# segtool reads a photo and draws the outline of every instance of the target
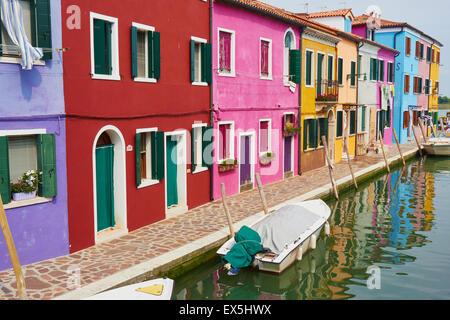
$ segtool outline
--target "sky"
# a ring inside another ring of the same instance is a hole
[[[450,96],[450,5],[450,1],[446,0],[429,0],[425,1],[413,0],[311,0],[259,0],[261,1],[287,10],[293,12],[314,12],[348,8],[352,8],[353,14],[356,16],[363,14],[370,5],[377,5],[381,10],[381,17],[388,20],[400,22],[406,22],[441,42],[444,46],[441,50],[440,89],[440,95]]]

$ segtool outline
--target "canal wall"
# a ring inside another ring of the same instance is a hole
[[[226,226],[203,237],[148,260],[76,289],[56,297],[61,300],[72,299],[81,299],[103,291],[164,276],[175,278],[204,262],[216,256],[216,250],[229,239],[229,228]],[[385,161],[377,155],[361,157],[364,158],[376,157],[376,161],[368,162],[361,168],[353,167],[356,180],[360,183],[386,172]],[[326,183],[319,187],[270,207],[270,211],[278,209],[286,204],[320,198],[326,200],[333,196],[331,183]],[[234,229],[238,230],[244,225],[249,225],[265,215],[262,210],[233,224]],[[347,168],[347,173],[336,180],[339,192],[353,186],[352,178]],[[389,164],[391,168],[401,163],[401,156],[391,148],[387,158]],[[406,161],[417,157],[418,149],[410,144],[407,149],[402,151]],[[320,168],[321,176],[327,175],[328,168]],[[345,164],[340,162],[338,170],[343,170]],[[243,195],[258,191],[252,190],[239,195]],[[280,183],[290,183],[288,179]],[[294,177],[290,179],[300,179],[303,177]],[[266,197],[271,196],[266,191]]]

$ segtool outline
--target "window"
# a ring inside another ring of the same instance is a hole
[[[295,37],[292,30],[288,30],[285,35],[284,40],[284,47],[283,72],[284,84],[288,86],[290,81],[293,81],[293,76],[295,75],[291,72],[296,69],[292,66],[291,62],[299,60],[300,57],[298,56],[293,57],[292,53],[291,55],[291,50],[295,49]],[[298,61],[298,68],[300,65],[300,61]],[[299,80],[298,82],[295,83],[299,83]]]
[[[0,193],[4,204],[11,202],[11,184],[16,183],[19,177],[29,170],[38,170],[42,172],[38,186],[38,196],[49,198],[56,196],[57,192],[56,167],[56,157],[55,136],[51,134],[28,134],[24,131],[14,130],[14,133],[8,132],[9,136],[0,136]],[[42,132],[46,130],[30,130]]]
[[[218,143],[218,147],[219,153],[218,151],[219,162],[223,160],[234,159],[234,122],[219,122],[218,126],[219,136]]]
[[[207,43],[207,40],[195,37],[191,37],[190,46],[190,80],[193,85],[206,85],[211,82],[212,75],[211,58],[211,44]]]
[[[160,33],[155,31],[154,27],[147,26],[135,23],[133,23],[131,29],[132,65],[132,75],[134,81],[143,82],[156,82],[160,77]]]
[[[410,56],[411,52],[411,38],[407,37],[406,38],[406,45],[405,43],[406,47],[405,54],[408,56]]]
[[[440,62],[440,51],[437,51],[436,54],[436,62],[439,66]]]
[[[389,83],[393,83],[394,81],[394,63],[392,62],[388,62],[388,81]]]
[[[405,128],[409,128],[410,118],[410,112],[408,111],[404,111],[403,114],[403,126],[404,130]]]
[[[370,61],[370,80],[376,81],[378,77],[378,60],[375,58],[371,58]]]
[[[361,63],[362,59],[362,55],[358,55],[357,70],[357,72],[359,76],[358,75],[358,80],[360,80],[363,72],[362,71],[362,65]]]
[[[431,62],[432,47],[431,49],[431,47],[427,47],[427,55],[426,60],[427,62]]]
[[[218,48],[219,52],[218,53],[219,61],[218,66],[219,64],[219,75],[224,76],[235,76],[235,68],[234,64],[235,54],[235,35],[234,31],[231,31],[219,28],[219,44]]]
[[[422,89],[423,79],[419,77],[414,77],[414,82],[413,93],[417,94],[421,94],[422,93]]]
[[[435,81],[435,93],[438,94],[439,94],[439,82],[437,81]]]
[[[404,78],[404,93],[408,94],[410,91],[410,77],[409,75],[405,75]]]
[[[318,129],[318,146],[323,146],[322,140],[322,136],[325,136],[327,142],[328,140],[328,118],[326,118],[322,117],[324,118],[319,118],[317,119],[319,128]]]
[[[361,108],[360,106],[360,112],[358,113],[359,119],[358,117],[359,129],[360,129],[359,132],[365,132],[366,122],[366,106],[362,106]]]
[[[435,50],[433,49],[430,51],[432,52],[431,55],[432,59],[431,57],[431,62],[434,63],[435,63]]]
[[[334,61],[334,57],[329,55],[328,54],[327,72],[327,76],[328,86],[331,87],[332,85],[333,77]]]
[[[384,76],[385,72],[385,68],[384,61],[382,60],[378,60],[378,81],[383,82],[384,82],[385,77]]]
[[[415,48],[415,56],[417,59],[420,58],[420,42],[418,41],[414,42],[416,43]]]
[[[324,61],[325,55],[320,53],[318,53],[317,56],[317,73],[316,77],[317,83],[316,87],[317,95],[318,95],[322,94],[324,89],[322,83],[323,85]]]
[[[260,120],[259,125],[259,153],[261,154],[269,152],[271,152],[271,120]]]
[[[349,133],[350,135],[354,135],[356,132],[356,110],[350,110],[350,118],[349,129]]]
[[[422,61],[424,58],[424,44],[420,43],[420,54],[419,56]]]
[[[367,28],[367,33],[366,38],[372,41],[375,41],[375,30]]]
[[[350,85],[354,87],[355,85],[356,87],[356,63],[355,61],[351,61],[351,67],[350,65],[351,73],[351,78]]]
[[[91,26],[91,75],[93,79],[114,80],[120,80],[118,54],[118,19],[90,12]]]
[[[305,85],[308,86],[312,86],[313,84],[313,73],[312,69],[313,63],[313,56],[314,52],[309,50],[306,50],[306,56],[305,60],[306,60]]]
[[[430,94],[431,80],[429,79],[425,79],[425,94],[428,95]]]
[[[336,122],[336,137],[338,138],[342,137],[343,133],[343,111],[341,110],[342,111],[337,111]]]
[[[260,77],[264,79],[271,79],[272,77],[272,41],[268,39],[265,39],[261,38],[260,41]]]
[[[306,119],[304,120],[303,137],[303,148],[304,150],[313,149],[317,148],[319,139],[318,134],[318,119]]]
[[[157,131],[157,128],[150,128],[148,129],[139,129],[136,131],[135,142],[136,172],[136,186],[140,188],[155,184],[164,178],[164,132],[160,131]]]
[[[212,127],[207,126],[207,124],[194,124],[192,128],[191,135],[191,159],[192,173],[196,173],[204,171],[212,165],[212,159],[211,152],[208,156],[207,151],[212,152],[211,143],[212,143],[213,131]]]
[[[338,81],[339,85],[343,85],[343,58],[339,57],[338,56],[337,65],[338,71],[337,69],[338,75]]]

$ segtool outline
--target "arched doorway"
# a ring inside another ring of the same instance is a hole
[[[125,178],[126,174],[125,159],[125,143],[120,130],[113,126],[106,126],[99,131],[94,141],[93,148],[93,165],[94,207],[95,235],[96,242],[103,241],[127,232],[126,201],[126,183]]]
[[[334,164],[335,160],[335,118],[333,110],[329,110],[327,117],[328,119],[328,148],[330,156],[330,159]]]

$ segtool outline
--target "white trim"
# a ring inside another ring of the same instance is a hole
[[[282,48],[283,46],[283,80],[284,86],[291,86],[291,82],[289,76],[290,69],[289,65],[290,59],[289,54],[289,50],[296,49],[296,36],[294,30],[290,27],[286,29],[286,30],[283,37]],[[289,32],[291,33],[293,38],[291,42],[289,49],[285,47],[285,40],[286,36]],[[286,49],[288,49],[287,53]]]
[[[208,86],[208,83],[206,82],[191,82],[192,85],[199,86]]]
[[[194,170],[190,173],[194,174],[206,171],[208,170],[208,167],[204,167],[201,165],[197,166],[196,166],[195,170]],[[193,124],[192,125],[192,129],[207,127],[207,123],[195,123]],[[203,155],[202,153],[201,158],[202,164],[203,162]],[[193,159],[191,159],[191,166],[193,163]],[[203,140],[202,143],[202,148],[201,148],[203,151]],[[191,145],[191,149],[195,146]],[[191,140],[192,142],[192,138],[191,136]],[[191,133],[192,135],[192,130]],[[192,152],[191,153],[192,155]]]
[[[116,127],[112,125],[107,125],[99,130],[93,142],[92,149],[93,195],[94,230],[95,244],[112,239],[110,237],[116,237],[128,233],[127,224],[127,211],[126,178],[126,146],[124,138],[120,130]],[[114,145],[114,171],[114,215],[116,226],[108,233],[109,229],[97,231],[97,203],[96,168],[96,147],[98,139],[102,133],[107,132],[108,131],[115,133],[109,137]]]
[[[44,128],[40,129],[28,129],[8,130],[0,130],[0,136],[14,136],[31,135],[46,134],[47,132],[48,131]]]
[[[107,16],[90,11],[90,43],[91,65],[91,79],[112,80],[121,80],[120,72],[119,67],[119,47],[118,24],[118,18]],[[94,34],[93,25],[94,19],[104,20],[112,23],[111,48],[111,57],[112,73],[111,75],[95,74],[95,64],[94,41]]]
[[[203,38],[192,36],[191,35],[191,40],[192,40],[198,43],[207,43],[207,40]]]
[[[137,189],[139,189],[157,184],[161,181],[160,180],[144,178],[141,178],[141,183],[138,187],[137,185]],[[155,127],[151,127],[153,128],[146,128],[136,129],[136,134],[141,133],[146,133],[157,132],[159,128]],[[151,161],[150,159],[146,159],[147,163],[147,169],[149,166],[149,162],[151,163]],[[150,165],[151,168],[151,164]]]
[[[241,161],[241,152],[240,154],[241,146],[241,138],[245,136],[250,136],[250,151],[249,149],[250,155],[250,176],[251,182],[254,187],[255,183],[255,178],[254,180],[255,172],[255,139],[256,134],[254,130],[249,130],[251,131],[243,132],[239,132],[238,137],[238,151],[239,149],[238,161],[239,165],[238,166],[238,172],[237,179],[238,177],[239,194],[240,192],[241,183],[240,185]]]
[[[15,201],[11,199],[11,202],[7,204],[4,204],[4,209],[6,210],[16,208],[33,205],[38,204],[52,202],[54,197],[50,198],[36,196],[35,198],[26,200],[16,201]]]
[[[258,134],[258,153],[260,156],[269,152],[271,153],[272,151],[272,141],[271,143],[272,137],[272,119],[268,118],[264,118],[266,119],[259,119]],[[268,150],[263,152],[261,152],[261,128],[260,126],[262,121],[266,122],[270,122],[268,124],[268,134],[267,132],[268,138]]]
[[[4,56],[0,56],[0,63],[17,64],[21,64],[22,61],[21,58],[15,57]],[[45,60],[38,60],[33,62],[33,65],[38,66],[44,66],[46,65]]]
[[[265,80],[273,80],[272,67],[272,49],[273,51],[272,39],[271,39],[260,37],[259,46],[259,66],[260,72],[259,71],[260,79]],[[268,75],[266,76],[262,75],[261,72],[262,72],[261,67],[261,62],[262,58],[261,51],[261,42],[263,41],[267,42],[269,43],[268,64]]]
[[[138,29],[146,31],[153,32],[155,31],[155,27],[142,24],[134,22],[132,22],[132,26],[137,28]]]
[[[219,157],[220,151],[219,153],[220,145],[220,133],[219,126],[221,125],[225,125],[230,124],[230,140],[229,144],[230,148],[229,153],[231,158],[234,159],[235,154],[234,150],[235,130],[235,126],[234,121],[218,121],[217,126],[217,149],[215,150],[218,150],[217,155],[217,162],[219,163],[222,161],[227,160],[229,159],[220,159]]]
[[[305,48],[305,67],[304,74],[305,72],[304,86],[308,88],[314,88],[315,86],[315,50],[307,48]],[[307,76],[306,69],[306,54],[307,52],[311,52],[312,53],[311,58],[311,84],[309,85],[306,84],[306,74]]]
[[[236,57],[235,58],[236,45],[235,32],[236,31],[219,27],[217,29],[217,72],[219,76],[230,77],[235,77],[236,75],[235,61]],[[230,57],[231,61],[230,62],[230,67],[231,69],[229,73],[220,71],[220,31],[228,33],[232,34],[231,35],[231,45],[230,52],[231,50]]]
[[[289,171],[295,173],[294,168],[294,160],[295,146],[294,142],[295,140],[295,136],[291,136],[291,171]],[[282,167],[283,180],[284,178],[284,173],[285,175],[284,166],[285,150],[284,148],[285,144],[284,139],[288,138],[286,137],[282,137],[283,154],[282,163],[283,169]],[[295,112],[285,112],[284,111],[283,116],[288,115],[294,115],[295,117]],[[301,117],[300,120],[298,121],[301,121]]]
[[[132,26],[137,28],[139,30],[149,32],[153,32],[155,31],[155,27],[142,24],[134,22],[132,22]],[[136,82],[153,83],[157,83],[158,80],[154,78],[146,77],[136,77],[132,80]],[[147,60],[148,54],[148,33],[147,33],[145,50],[146,54],[146,66],[148,70],[148,64]],[[146,70],[146,74],[148,73]]]
[[[186,135],[187,135],[186,130],[178,130],[176,131],[168,132],[164,132],[164,177],[165,211],[166,218],[170,218],[188,211],[187,200],[187,158]],[[167,147],[166,142],[168,136],[179,136],[179,140],[177,143],[177,183],[178,203],[176,206],[169,209],[167,205]]]

